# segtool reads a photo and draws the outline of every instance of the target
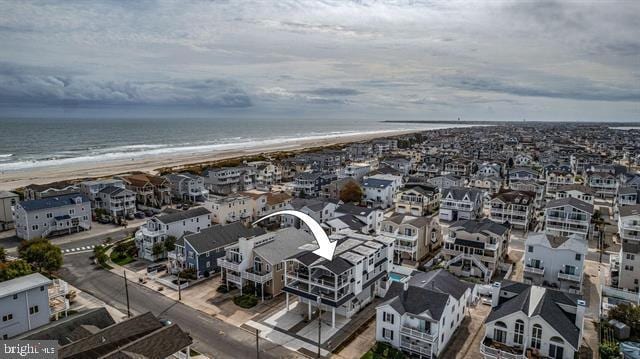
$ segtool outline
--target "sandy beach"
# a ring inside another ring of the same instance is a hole
[[[415,129],[411,131],[390,131],[382,133],[360,134],[312,140],[291,141],[281,144],[243,149],[223,150],[194,153],[183,153],[160,155],[152,155],[124,160],[116,160],[96,162],[87,162],[55,166],[6,171],[0,174],[0,190],[11,190],[31,184],[43,184],[58,181],[109,176],[137,171],[156,173],[157,169],[164,167],[171,167],[202,163],[244,156],[281,151],[293,151],[308,148],[362,141],[417,132]]]

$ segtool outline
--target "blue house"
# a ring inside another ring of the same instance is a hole
[[[175,273],[188,268],[195,268],[198,278],[220,271],[216,259],[225,256],[225,247],[232,244],[237,243],[239,238],[249,238],[266,233],[264,229],[260,227],[252,228],[247,228],[240,222],[223,225],[216,225],[202,230],[198,233],[188,233],[179,238],[176,242],[174,251],[168,253],[169,263],[169,268]]]

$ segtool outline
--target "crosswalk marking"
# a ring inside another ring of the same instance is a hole
[[[70,253],[83,251],[92,250],[95,246],[96,245],[91,245],[89,246],[85,246],[67,249],[62,250],[63,253]]]

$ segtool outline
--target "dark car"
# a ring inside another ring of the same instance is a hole
[[[135,217],[139,219],[144,219],[146,217],[145,212],[141,211],[139,211],[135,213]]]
[[[147,273],[163,271],[165,271],[167,268],[166,264],[159,263],[157,264],[152,264],[147,267]]]
[[[147,210],[143,213],[145,213],[146,217],[152,217],[154,214],[154,212],[150,210]]]
[[[98,218],[98,222],[102,224],[107,224],[112,223],[112,219],[110,217],[106,216],[102,216]]]

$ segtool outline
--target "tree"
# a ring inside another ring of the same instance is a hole
[[[340,200],[346,203],[356,202],[360,202],[362,198],[363,193],[361,188],[357,183],[353,181],[348,181],[343,187],[340,191]]]
[[[106,264],[108,257],[106,253],[106,248],[103,246],[99,245],[94,247],[94,255],[95,259],[98,263],[99,264],[103,266]]]
[[[57,270],[63,265],[63,257],[60,248],[52,244],[47,239],[41,238],[28,241],[23,241],[19,247],[19,257],[23,259],[34,267],[38,271],[52,272]]]
[[[163,244],[161,243],[157,243],[153,245],[152,250],[152,254],[157,257],[163,255],[165,249]]]
[[[600,358],[605,359],[616,359],[620,358],[619,349],[618,345],[615,343],[600,343],[599,348]]]
[[[176,237],[172,236],[168,236],[164,242],[164,246],[166,251],[169,252],[175,250]]]
[[[2,247],[0,247],[0,263],[6,262],[6,250]]]
[[[627,303],[621,303],[614,307],[609,310],[608,315],[608,320],[614,319],[625,324],[629,326],[631,330],[631,337],[637,337],[640,333],[640,306],[635,305]]]
[[[18,259],[13,261],[0,263],[0,282],[13,279],[22,276],[32,273],[32,268],[28,263],[20,259]]]

